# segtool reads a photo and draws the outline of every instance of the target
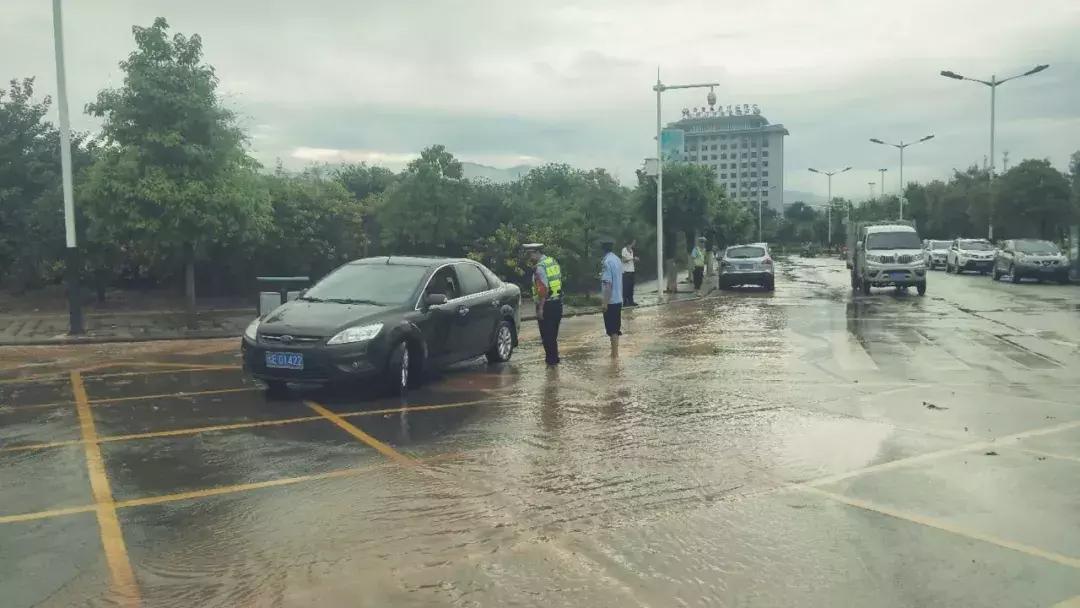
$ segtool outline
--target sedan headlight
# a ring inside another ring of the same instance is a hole
[[[877,255],[866,255],[866,261],[872,263],[879,263],[881,259],[881,257]]]
[[[378,323],[362,326],[350,327],[340,332],[331,338],[327,343],[329,345],[346,344],[367,341],[372,339],[377,336],[383,327],[383,323]]]
[[[244,337],[252,341],[257,341],[257,330],[260,324],[260,319],[256,318],[248,325],[244,331]]]

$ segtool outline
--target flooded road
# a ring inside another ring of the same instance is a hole
[[[350,387],[269,399],[239,372],[236,340],[0,350],[0,602],[4,606],[788,606],[1075,606],[1080,593],[1080,288],[933,273],[925,298],[883,290],[853,297],[841,260],[794,259],[781,264],[775,293],[740,288],[699,300],[626,312],[621,359],[610,361],[599,315],[563,320],[561,367],[545,369],[534,325],[528,325],[512,361],[499,367],[473,362],[437,375],[402,402]]]

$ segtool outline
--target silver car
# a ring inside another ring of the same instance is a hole
[[[769,253],[768,246],[763,243],[731,246],[726,249],[720,259],[718,286],[723,289],[739,285],[758,285],[769,291],[774,290],[774,264]]]
[[[1016,239],[1005,241],[1002,246],[996,253],[993,263],[993,279],[998,280],[1005,275],[1009,275],[1013,283],[1019,283],[1022,278],[1029,277],[1040,280],[1049,279],[1065,284],[1069,283],[1069,266],[1068,259],[1054,243],[1037,239]]]
[[[940,267],[944,268],[947,264],[947,257],[951,242],[942,240],[933,240],[929,239],[924,241],[924,261],[927,268],[932,270]]]

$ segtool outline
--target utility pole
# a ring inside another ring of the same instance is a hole
[[[832,232],[831,211],[832,207],[831,180],[834,175],[848,171],[853,167],[849,166],[843,169],[832,171],[821,171],[814,168],[809,168],[809,172],[826,175],[828,184],[827,221],[828,226],[827,235],[827,244],[831,246],[832,238]],[[848,207],[848,218],[850,221],[850,204]]]
[[[65,268],[69,307],[69,333],[73,335],[83,334],[85,330],[81,301],[80,274],[81,261],[78,253],[73,196],[73,187],[69,112],[66,85],[61,0],[53,0],[53,17],[55,57],[57,76],[57,96],[59,119],[62,182],[65,224]]]
[[[880,185],[881,183],[880,193],[883,198],[885,195],[885,173],[887,170],[886,168],[882,168],[878,170],[881,174]]]

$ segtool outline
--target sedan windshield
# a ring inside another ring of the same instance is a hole
[[[983,241],[959,241],[959,248],[963,250],[974,251],[991,251],[995,248],[990,243]]]
[[[866,245],[866,249],[871,250],[912,249],[921,249],[921,243],[916,232],[881,232],[871,234],[867,236]]]
[[[419,287],[420,282],[427,272],[427,268],[422,266],[375,264],[348,264],[337,269],[325,277],[308,290],[302,299],[310,301],[324,301],[344,303],[358,303],[382,305],[399,305],[407,303]]]
[[[1058,247],[1052,243],[1047,241],[1016,241],[1016,250],[1023,253],[1034,254],[1055,254],[1059,253]]]
[[[741,247],[733,247],[727,250],[726,257],[733,259],[742,259],[759,258],[763,257],[767,254],[763,248],[754,246],[743,246]]]
[[[933,250],[937,250],[948,249],[951,244],[949,241],[931,241],[929,248]]]

